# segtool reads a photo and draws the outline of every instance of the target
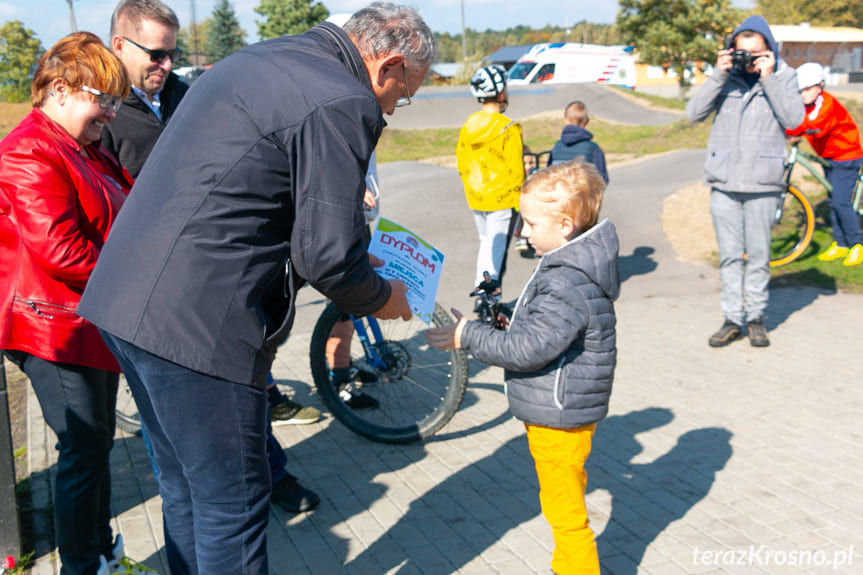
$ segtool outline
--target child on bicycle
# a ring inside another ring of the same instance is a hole
[[[858,128],[847,110],[830,94],[824,90],[824,69],[819,63],[809,62],[797,68],[797,78],[806,113],[803,123],[795,129],[786,131],[787,135],[798,138],[804,135],[816,153],[828,161],[829,167],[824,168],[825,176],[831,185],[830,202],[830,216],[834,240],[831,246],[817,257],[823,262],[843,258],[844,266],[854,266],[863,262],[860,222],[852,204],[852,199],[860,169],[863,164],[863,149]]]
[[[539,481],[541,508],[552,528],[555,544],[551,568],[557,573],[600,573],[599,560],[585,505],[586,476],[584,465],[590,451],[595,424],[607,415],[616,361],[616,341],[614,301],[619,295],[618,253],[619,243],[614,225],[606,219],[597,223],[604,187],[603,180],[593,166],[575,160],[546,168],[529,177],[522,189],[520,204],[524,224],[523,233],[542,257],[537,269],[520,296],[506,332],[464,319],[457,310],[453,310],[458,323],[426,331],[429,344],[440,349],[468,348],[477,360],[503,367],[508,401],[513,415],[524,422]]]

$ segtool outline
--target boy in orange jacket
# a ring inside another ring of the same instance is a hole
[[[852,205],[852,197],[860,168],[863,163],[863,149],[858,128],[847,110],[830,94],[824,90],[824,71],[820,64],[810,62],[802,65],[797,69],[798,82],[806,112],[803,123],[795,129],[786,131],[788,135],[798,137],[804,134],[816,153],[829,162],[829,167],[824,167],[825,175],[832,187],[830,198],[830,215],[834,241],[829,248],[817,257],[823,262],[843,258],[844,266],[854,266],[863,262],[863,249],[859,219]]]

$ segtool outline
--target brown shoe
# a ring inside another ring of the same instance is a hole
[[[767,335],[767,331],[761,319],[753,321],[747,323],[747,334],[749,338],[751,346],[756,347],[766,347],[770,345],[770,343]]]
[[[708,342],[711,347],[723,347],[738,339],[740,339],[743,335],[741,327],[730,320],[726,320],[719,330],[710,337]]]

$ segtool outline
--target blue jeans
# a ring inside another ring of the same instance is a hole
[[[273,485],[287,475],[286,467],[287,463],[287,458],[282,447],[272,432],[271,419],[268,410],[267,417],[267,451],[268,459]],[[158,467],[155,462],[152,445],[145,425],[141,425],[141,434],[154,474],[154,478],[158,482],[160,473]],[[267,376],[271,380],[272,376]]]
[[[6,355],[28,376],[39,401],[45,421],[57,436],[58,458],[54,502],[54,519],[57,544],[62,565],[60,575],[93,575],[98,571],[100,555],[110,555],[113,545],[110,521],[110,474],[109,457],[115,429],[115,409],[119,374],[93,368],[45,360],[21,351],[7,351]]]
[[[763,318],[768,304],[770,272],[769,266],[772,224],[780,193],[755,193],[725,192],[713,188],[710,199],[710,207],[718,246],[721,284],[721,307],[724,318],[740,325]]]
[[[863,159],[843,161],[829,160],[830,168],[824,168],[825,175],[832,187],[830,198],[830,219],[833,230],[833,238],[839,246],[848,247],[861,243],[861,233],[859,219],[852,205],[853,195],[860,167],[863,163]]]
[[[103,331],[102,336],[122,367],[149,436],[160,473],[159,488],[163,503],[163,516],[167,558],[172,575],[231,573],[246,575],[268,575],[266,531],[270,504],[271,480],[266,448],[267,400],[265,391],[196,372],[158,357]]]

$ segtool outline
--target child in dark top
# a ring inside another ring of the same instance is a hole
[[[551,568],[557,573],[600,573],[596,548],[585,505],[586,476],[584,465],[590,451],[595,424],[607,415],[616,359],[616,341],[614,301],[619,293],[618,240],[614,225],[606,219],[597,223],[604,183],[594,167],[576,160],[546,168],[529,177],[522,188],[520,206],[524,224],[523,232],[542,259],[518,300],[507,330],[501,331],[474,321],[466,321],[457,310],[453,310],[458,323],[426,331],[429,344],[440,349],[468,348],[477,360],[503,367],[508,401],[513,415],[524,422],[539,481],[541,507],[552,528],[555,544]]]
[[[549,165],[580,158],[595,166],[607,186],[609,180],[604,153],[598,145],[592,140],[593,136],[591,132],[586,129],[590,119],[586,106],[582,101],[572,101],[565,109],[565,124],[559,141],[554,145],[549,158]]]
[[[853,119],[840,102],[824,90],[824,72],[821,64],[810,62],[800,66],[796,73],[806,114],[803,122],[795,130],[786,130],[787,134],[798,139],[803,134],[817,154],[827,160],[830,165],[823,170],[832,188],[830,196],[830,215],[834,241],[829,248],[817,257],[823,262],[842,258],[844,266],[854,266],[863,262],[863,249],[859,219],[852,205],[852,198],[860,168],[863,163],[863,152],[859,130]]]

